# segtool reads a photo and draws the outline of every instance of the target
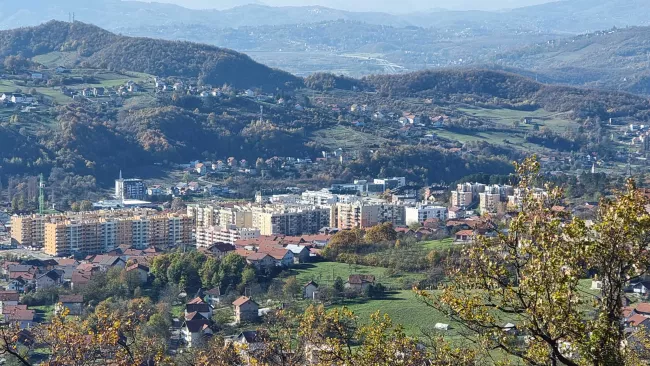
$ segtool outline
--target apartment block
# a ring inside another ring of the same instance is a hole
[[[485,187],[484,191],[479,194],[479,209],[482,214],[491,213],[505,212],[509,196],[514,194],[514,189],[512,186],[504,185],[492,185]]]
[[[212,244],[220,242],[234,245],[236,241],[241,239],[246,240],[258,238],[260,237],[260,230],[252,228],[237,228],[234,226],[226,227],[213,226],[209,227],[197,227],[195,235],[196,239],[196,247],[210,247]]]
[[[348,204],[338,203],[332,206],[330,214],[330,227],[334,227],[339,229],[368,228],[382,223],[389,222],[396,226],[402,226],[406,224],[405,210],[405,206],[390,204],[383,201],[371,201],[367,200]]]
[[[39,215],[16,217],[12,220],[21,229],[14,232],[14,239],[18,244],[43,246],[46,253],[51,255],[58,256],[96,254],[109,251],[121,245],[126,245],[143,249],[152,245],[160,247],[171,247],[177,245],[194,245],[192,232],[195,221],[189,216],[170,213],[159,213],[154,210],[116,210],[114,211],[99,211],[79,213],[67,213],[59,215]],[[37,228],[42,224],[42,230]]]
[[[11,216],[11,228],[12,226],[11,235],[12,239],[20,245],[29,246],[35,245],[39,247],[42,243],[44,232],[44,227],[45,221],[44,216],[38,215],[32,215],[28,216]]]
[[[140,179],[123,179],[120,171],[120,175],[119,179],[115,180],[115,198],[119,200],[144,200],[147,195],[147,189],[146,185],[144,181]]]
[[[405,220],[407,225],[422,223],[429,219],[438,219],[442,221],[446,220],[448,216],[448,210],[446,207],[427,205],[418,205],[414,207],[405,207]]]
[[[458,184],[456,190],[452,191],[451,199],[450,204],[452,207],[463,208],[463,209],[471,207],[479,202],[479,194],[485,191],[485,185],[480,183],[464,183],[462,184]]]
[[[330,208],[320,208],[312,206],[292,205],[269,205],[271,206],[255,207],[252,208],[252,227],[259,229],[261,235],[280,235],[295,236],[318,233],[321,228],[329,226],[330,212]]]

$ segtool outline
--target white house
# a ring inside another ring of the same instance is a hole
[[[60,285],[61,283],[63,271],[57,270],[51,270],[41,275],[36,278],[36,290],[39,291],[43,290]]]
[[[12,93],[10,100],[11,102],[16,104],[25,102],[25,97],[23,94],[15,93],[13,95]]]
[[[197,318],[190,320],[186,320],[181,328],[181,337],[185,344],[189,347],[194,347],[202,343],[205,338],[211,336],[213,333],[209,326],[209,319],[204,319]]]
[[[8,283],[6,287],[7,290],[14,291],[21,293],[24,292],[25,287],[27,283],[22,277],[18,277],[20,278],[11,279]]]
[[[303,292],[304,298],[307,299],[311,299],[315,300],[318,292],[318,284],[317,284],[313,281],[309,281],[304,287]]]
[[[219,286],[214,288],[209,290],[205,292],[206,297],[205,298],[206,302],[213,307],[215,307],[220,304],[221,300],[221,294]]]

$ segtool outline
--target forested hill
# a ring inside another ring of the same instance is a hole
[[[549,111],[564,112],[572,112],[575,118],[595,117],[606,118],[625,116],[632,116],[641,120],[648,120],[650,116],[650,102],[644,97],[628,93],[544,84],[522,76],[506,72],[481,69],[450,69],[446,70],[431,70],[405,74],[372,76],[362,79],[363,85],[373,89],[384,95],[395,97],[414,97],[431,98],[438,101],[461,102],[470,102],[500,107],[523,109],[532,109],[543,108]]]
[[[288,73],[270,68],[254,61],[246,55],[230,50],[196,43],[127,37],[113,34],[95,26],[77,22],[73,23],[53,21],[38,26],[4,31],[0,31],[0,60],[11,55],[21,55],[28,58],[53,52],[75,52],[75,62],[86,66],[140,72],[161,76],[197,77],[202,83],[220,85],[226,83],[237,88],[245,88],[258,87],[269,90],[294,88],[302,83],[300,79]]]
[[[515,50],[495,55],[491,61],[504,66],[532,70],[536,71],[541,79],[548,82],[560,82],[598,87],[606,86],[637,93],[650,94],[650,56],[650,27],[631,27],[622,29],[618,28],[586,34],[570,38],[559,39],[528,46]]]

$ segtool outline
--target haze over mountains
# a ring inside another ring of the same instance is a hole
[[[397,2],[393,0],[357,0],[353,1],[335,0],[221,0],[217,1],[209,0],[157,0],[157,2],[175,4],[194,9],[227,9],[238,5],[261,4],[272,6],[320,6],[351,11],[379,11],[400,14],[424,10],[431,10],[437,8],[453,10],[494,10],[527,6],[550,2],[554,0],[495,0],[491,1],[475,0],[459,0],[452,2],[441,0],[409,0]]]
[[[113,32],[126,35],[199,42],[244,52],[260,63],[301,76],[323,71],[359,77],[371,74],[399,73],[439,67],[477,66],[502,68],[547,82],[575,84],[645,93],[649,92],[645,34],[650,34],[650,15],[650,2],[643,0],[569,0],[500,11],[465,11],[435,10],[396,15],[383,12],[353,12],[318,6],[273,7],[262,4],[262,0],[246,5],[250,0],[230,0],[218,3],[220,9],[240,5],[236,7],[222,10],[197,10],[169,4],[114,0],[98,0],[91,2],[76,0],[55,1],[31,0],[12,2],[0,0],[0,29],[40,24],[54,19],[67,21],[73,11],[77,20],[93,24]],[[209,6],[211,2],[195,1],[184,5],[196,7]],[[610,33],[601,31],[641,25],[641,27]],[[365,2],[354,2],[361,8],[371,8]],[[282,1],[271,4],[289,4],[290,0]]]
[[[229,27],[308,23],[341,19],[352,20],[381,25],[412,26],[461,29],[469,27],[523,29],[564,33],[580,33],[605,29],[615,26],[619,27],[650,24],[650,4],[644,0],[609,0],[596,2],[591,0],[569,0],[498,12],[472,11],[420,11],[401,15],[373,12],[356,13],[315,6],[280,8],[258,5],[248,5],[226,10],[194,10],[168,4],[113,0],[98,0],[90,2],[78,0],[49,1],[45,0],[30,0],[15,2],[2,0],[0,4],[0,27],[5,29],[39,24],[52,19],[68,20],[69,13],[74,12],[77,20],[98,25],[113,30],[123,27],[181,24],[197,24],[224,27]]]

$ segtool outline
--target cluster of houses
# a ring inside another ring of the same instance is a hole
[[[28,308],[28,305],[21,303],[21,298],[22,288],[18,289],[12,288],[11,284],[16,282],[10,279],[10,285],[4,290],[0,290],[0,312],[2,315],[2,324],[7,324],[28,331],[37,321],[36,310]],[[60,313],[67,310],[67,315],[82,315],[84,300],[82,295],[68,294],[70,295],[60,295],[55,309],[55,313]],[[39,283],[43,283],[51,286],[58,281],[57,277],[52,275],[54,269],[37,276]],[[3,271],[12,271],[12,273],[21,274],[29,273],[23,268],[17,268],[15,264],[11,264],[3,268]],[[34,265],[23,265],[31,267],[30,272],[38,272],[33,268],[39,268]],[[23,334],[28,338],[28,333]],[[18,278],[23,278],[19,274]]]
[[[32,94],[18,93],[0,93],[0,103],[10,104],[31,104],[35,102],[35,98]]]
[[[320,255],[321,250],[329,241],[332,235],[326,234],[318,234],[314,235],[306,235],[298,237],[280,236],[260,236],[253,239],[240,239],[235,241],[234,245],[222,242],[218,242],[206,247],[201,247],[198,249],[206,254],[221,258],[231,252],[233,252],[240,256],[244,257],[249,265],[261,270],[271,270],[275,268],[288,268],[295,264],[302,263],[307,263],[313,260]]]
[[[148,266],[152,259],[158,252],[153,248],[141,250],[126,248],[119,248],[105,254],[90,256],[80,261],[70,258],[56,258],[43,260],[35,259],[24,260],[19,262],[5,261],[0,268],[2,276],[7,280],[6,288],[20,294],[33,291],[40,291],[54,287],[68,288],[72,290],[80,290],[88,284],[96,273],[103,272],[115,267],[136,272],[142,283],[148,281],[149,268]],[[128,267],[126,262],[131,263]]]

